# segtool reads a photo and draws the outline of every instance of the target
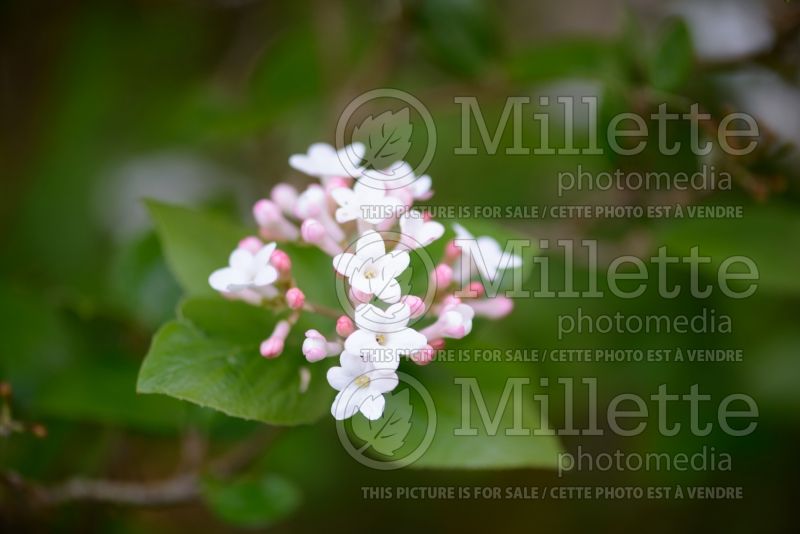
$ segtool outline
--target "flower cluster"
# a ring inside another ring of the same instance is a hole
[[[461,339],[470,333],[475,315],[497,319],[511,312],[512,302],[504,296],[488,297],[478,277],[493,280],[501,270],[520,266],[521,258],[504,253],[492,237],[474,237],[460,225],[454,225],[456,239],[447,243],[443,259],[431,271],[425,298],[407,293],[401,280],[410,263],[410,255],[444,236],[446,227],[412,208],[415,202],[431,198],[431,179],[427,176],[416,177],[405,162],[394,166],[393,176],[400,170],[408,177],[402,186],[393,188],[380,179],[382,173],[359,166],[366,148],[357,142],[338,151],[328,144],[313,144],[306,154],[293,155],[288,162],[295,169],[318,180],[300,191],[284,182],[274,186],[268,199],[258,200],[252,210],[260,235],[244,238],[230,255],[229,265],[212,273],[208,283],[225,297],[291,311],[262,343],[259,351],[266,359],[281,355],[286,340],[301,313],[317,313],[331,317],[331,332],[324,334],[316,330],[306,330],[301,352],[309,363],[337,356],[340,364],[329,369],[327,376],[329,384],[338,391],[331,410],[336,419],[348,418],[359,412],[373,421],[383,414],[386,393],[398,386],[397,368],[404,357],[420,365],[430,363],[448,338]],[[350,315],[328,310],[309,301],[292,276],[291,259],[275,243],[301,241],[317,247],[332,258],[331,264],[348,300],[342,303]],[[429,324],[419,330],[413,327],[424,320]]]

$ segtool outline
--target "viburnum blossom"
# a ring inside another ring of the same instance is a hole
[[[470,334],[475,316],[498,319],[511,312],[514,303],[505,296],[487,296],[483,283],[471,280],[475,268],[484,279],[493,280],[501,270],[520,267],[522,258],[504,252],[497,241],[488,237],[475,237],[459,224],[453,225],[457,237],[446,244],[444,255],[437,264],[431,260],[422,263],[436,267],[427,275],[431,288],[424,297],[405,291],[399,280],[411,263],[410,254],[427,254],[424,248],[444,236],[446,227],[413,209],[414,202],[432,197],[430,176],[416,176],[408,163],[398,162],[381,171],[367,170],[360,165],[366,147],[358,142],[339,150],[319,142],[302,154],[291,155],[290,166],[320,181],[300,188],[281,183],[272,188],[269,199],[259,200],[252,209],[261,237],[245,237],[231,254],[228,266],[212,272],[208,283],[227,298],[235,298],[281,313],[281,318],[259,347],[260,354],[268,359],[279,357],[288,344],[288,338],[302,314],[320,314],[329,319],[329,326],[305,331],[301,352],[306,361],[301,368],[300,393],[314,387],[307,365],[323,365],[328,358],[338,357],[339,365],[329,368],[326,381],[338,392],[330,411],[336,419],[347,419],[359,412],[372,421],[381,417],[386,403],[384,396],[398,385],[397,371],[403,359],[422,366],[433,362],[437,351],[443,348],[445,338],[460,339]],[[301,260],[289,256],[290,247],[279,251],[273,241],[265,245],[261,239],[310,244],[330,257],[331,272],[317,275],[345,285],[339,293],[345,311],[352,310],[352,317],[317,304],[319,296],[297,282],[291,265]],[[457,293],[456,279],[462,278],[462,291]]]
[[[336,255],[333,260],[333,265],[336,271],[346,277],[353,288],[366,294],[374,295],[381,300],[388,303],[393,303],[399,301],[401,294],[401,288],[396,279],[408,266],[410,261],[408,253],[404,251],[398,251],[386,252],[384,240],[378,232],[371,230],[364,233],[356,243],[355,254],[347,252]]]
[[[455,246],[461,249],[461,258],[455,271],[462,275],[462,282],[466,282],[471,276],[473,267],[477,267],[480,274],[484,279],[495,280],[502,270],[521,267],[522,257],[505,253],[496,240],[488,236],[484,236],[476,238],[461,225],[456,223],[453,227],[456,233]]]
[[[370,224],[377,224],[390,217],[400,211],[403,204],[398,198],[388,195],[382,183],[377,181],[373,186],[359,180],[352,189],[342,187],[331,190],[331,194],[339,206],[335,213],[336,221],[342,223],[356,220],[360,220]]]
[[[403,214],[400,218],[399,223],[402,235],[401,244],[410,249],[415,249],[421,247],[425,247],[441,237],[444,233],[445,229],[443,225],[435,221],[426,221],[420,212],[410,211]]]
[[[359,356],[346,351],[341,354],[340,361],[340,366],[330,368],[327,374],[327,378],[330,385],[339,392],[333,401],[331,412],[335,419],[342,420],[351,417],[359,411],[370,420],[380,419],[386,403],[383,394],[391,391],[398,385],[398,378],[393,368],[378,368],[374,363]]]
[[[269,243],[255,252],[244,248],[238,248],[232,252],[229,258],[229,266],[215,271],[209,276],[209,284],[216,290],[224,293],[233,294],[249,290],[268,296],[272,293],[271,286],[278,278],[278,271],[270,262],[270,258],[276,247],[276,243]]]
[[[358,177],[364,170],[353,163],[362,160],[365,153],[365,146],[361,143],[355,143],[337,151],[332,146],[325,143],[315,143],[310,146],[306,154],[299,154],[291,156],[289,163],[292,167],[310,176],[318,177],[324,180],[334,177]]]
[[[398,303],[390,306],[385,310],[370,304],[363,304],[356,308],[355,313],[357,330],[348,336],[344,344],[345,350],[353,354],[357,354],[372,361],[377,368],[397,368],[401,356],[407,355],[424,347],[428,341],[424,335],[409,327],[410,309],[405,303]]]

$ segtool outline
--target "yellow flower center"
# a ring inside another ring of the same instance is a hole
[[[365,387],[370,383],[370,379],[368,376],[361,374],[363,375],[358,376],[354,381],[357,386],[361,388]]]
[[[382,346],[386,344],[386,336],[383,334],[377,334],[375,337],[377,343]]]

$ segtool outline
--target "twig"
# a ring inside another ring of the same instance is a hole
[[[118,481],[75,477],[51,486],[27,480],[18,473],[11,471],[0,473],[0,484],[6,485],[14,494],[28,496],[29,503],[35,506],[56,506],[70,502],[81,501],[104,502],[130,506],[165,506],[191,502],[200,496],[201,489],[200,480],[203,469],[199,464],[190,471],[179,472],[174,476],[158,481]],[[207,464],[207,471],[216,477],[227,478],[235,475],[251,464],[265,449],[278,433],[277,429],[271,428],[257,433]]]

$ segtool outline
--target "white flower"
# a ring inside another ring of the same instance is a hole
[[[355,254],[345,252],[334,256],[333,265],[337,272],[347,277],[350,285],[355,289],[364,293],[373,294],[383,301],[389,303],[394,303],[398,301],[401,295],[401,288],[396,279],[409,265],[409,257],[407,252],[395,250],[386,254],[384,240],[377,231],[369,230],[362,235],[357,241]]]
[[[327,374],[327,378],[330,385],[339,392],[336,396],[331,407],[331,412],[335,419],[340,420],[347,419],[359,411],[371,421],[380,418],[384,411],[385,401],[383,394],[394,389],[398,383],[398,378],[393,369],[377,369],[372,362],[366,361],[357,355],[346,351],[341,354],[340,361],[341,367],[332,367]]]
[[[430,188],[430,178],[426,176],[418,178],[415,174],[413,168],[407,162],[399,161],[392,164],[388,169],[370,169],[363,171],[361,180],[371,187],[378,188],[382,187],[388,190],[395,190],[409,188],[412,195],[416,200],[418,195],[425,196]],[[414,186],[419,180],[423,180],[418,186]]]
[[[315,143],[310,146],[306,154],[296,154],[290,157],[289,162],[290,166],[308,175],[322,178],[339,177],[358,177],[363,170],[357,164],[362,160],[365,153],[365,146],[361,143],[354,143],[338,151],[326,143]]]
[[[410,249],[414,249],[426,246],[438,239],[444,234],[444,226],[438,222],[432,221],[425,221],[421,214],[417,211],[405,212],[401,217],[399,222],[402,236],[402,243]]]
[[[431,198],[434,192],[431,191],[432,181],[429,175],[423,175],[415,180],[409,187],[415,200],[427,200]]]
[[[354,184],[353,189],[345,188],[336,188],[331,191],[331,195],[340,207],[335,211],[336,222],[342,223],[354,220],[362,220],[371,224],[376,224],[395,215],[403,206],[401,201],[396,197],[387,195],[383,184],[379,182],[371,185],[360,179]]]
[[[520,267],[522,263],[521,257],[505,253],[501,248],[499,243],[493,238],[486,236],[476,238],[462,226],[456,223],[452,226],[456,232],[455,244],[462,252],[459,271],[462,275],[462,281],[469,278],[473,263],[477,267],[482,277],[494,281],[501,270]]]
[[[397,303],[384,310],[370,304],[362,304],[355,310],[355,321],[358,329],[345,339],[345,351],[354,354],[360,355],[363,359],[367,359],[377,368],[394,370],[398,367],[400,356],[409,354],[424,347],[427,343],[426,336],[407,326],[410,318],[410,308],[404,303]]]
[[[248,292],[254,290],[260,293],[264,293],[271,289],[271,285],[278,279],[278,271],[270,263],[271,256],[276,247],[274,242],[263,246],[257,252],[252,252],[243,248],[238,248],[232,252],[229,258],[229,266],[215,271],[209,276],[209,283],[215,290],[225,293],[233,293]]]
[[[436,322],[423,330],[422,334],[429,339],[435,339],[447,337],[457,339],[461,339],[470,333],[472,329],[472,321],[475,315],[474,309],[468,305],[463,303],[458,299],[453,299],[444,304],[439,312],[439,315]]]

